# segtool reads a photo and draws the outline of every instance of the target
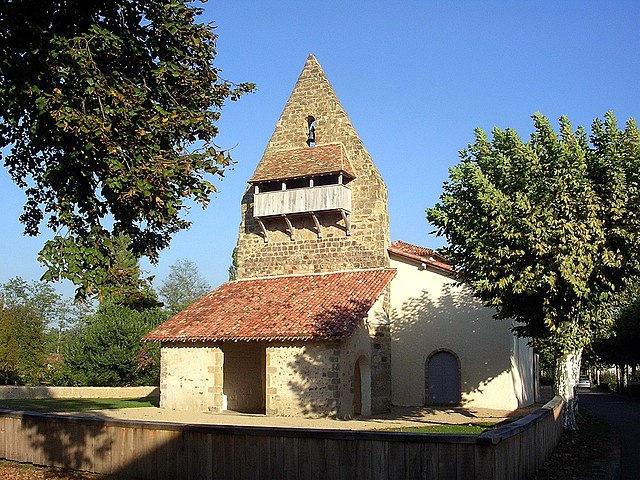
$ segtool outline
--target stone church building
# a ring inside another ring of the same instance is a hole
[[[310,55],[243,196],[236,254],[237,280],[223,284],[148,334],[145,340],[161,342],[161,408],[218,412],[225,410],[288,416],[296,415],[349,417],[387,411],[391,405],[462,405],[514,409],[534,402],[537,388],[536,358],[524,340],[512,336],[508,323],[491,320],[491,311],[479,305],[468,290],[456,283],[452,269],[435,251],[401,242],[390,243],[387,188],[316,59]]]

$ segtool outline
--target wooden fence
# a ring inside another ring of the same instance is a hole
[[[530,477],[554,448],[562,432],[561,400],[557,397],[540,410],[506,426],[478,435],[443,435],[364,431],[320,430],[289,428],[194,425],[66,416],[0,410],[0,458],[17,461],[146,479],[350,479],[514,479]]]

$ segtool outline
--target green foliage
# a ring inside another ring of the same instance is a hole
[[[189,260],[181,259],[171,266],[169,275],[163,282],[159,290],[160,297],[164,303],[166,309],[172,316],[185,308],[210,290],[210,286],[201,276],[195,263]]]
[[[44,374],[44,362],[45,358],[44,341],[44,324],[41,317],[36,310],[22,305],[15,305],[8,307],[3,306],[0,300],[0,381],[5,384],[37,384]]]
[[[461,153],[461,162],[450,170],[450,180],[445,183],[440,203],[427,211],[427,217],[449,241],[444,253],[454,264],[461,280],[466,281],[485,304],[496,308],[498,318],[516,319],[518,333],[531,338],[538,348],[551,348],[556,359],[566,352],[579,351],[588,344],[593,334],[606,328],[620,296],[639,273],[640,235],[640,145],[638,129],[634,121],[628,120],[625,130],[619,130],[614,115],[608,112],[603,120],[594,120],[590,139],[581,127],[574,132],[567,118],[560,119],[560,133],[556,133],[546,118],[539,114],[533,116],[535,130],[528,142],[523,142],[513,130],[494,129],[492,141],[482,130],[477,130],[475,143]]]
[[[87,318],[86,325],[79,329],[64,350],[64,364],[53,376],[53,383],[60,384],[98,386],[118,386],[157,385],[159,380],[159,346],[154,343],[145,343],[141,341],[142,337],[165,320],[167,316],[158,308],[139,311],[118,304],[102,304],[94,315]]]
[[[182,216],[190,201],[206,206],[215,188],[211,180],[220,178],[232,159],[213,143],[223,104],[255,89],[251,83],[233,84],[221,78],[214,62],[217,52],[212,26],[195,21],[202,9],[193,7],[185,0],[127,0],[70,2],[25,0],[0,3],[0,148],[11,147],[3,162],[16,184],[25,190],[27,199],[22,217],[26,235],[38,235],[43,219],[56,235],[45,243],[39,258],[46,267],[45,280],[70,279],[77,287],[77,297],[95,294],[111,265],[109,253],[113,237],[121,233],[128,235],[134,256],[144,255],[155,261],[160,250],[168,245],[173,234],[190,226]]]
[[[55,291],[51,284],[41,281],[34,281],[29,283],[20,277],[15,277],[0,285],[0,297],[6,307],[23,306],[33,309],[46,324],[52,328],[61,330],[72,328],[82,318],[92,312],[91,304],[85,303],[75,303]]]
[[[102,303],[113,303],[126,306],[140,311],[159,306],[155,292],[151,286],[151,278],[143,279],[138,259],[131,250],[131,242],[129,237],[123,234],[119,234],[108,241],[109,265],[106,270],[96,277],[99,281],[97,288],[97,298]]]
[[[609,372],[605,372],[601,374],[600,380],[600,384],[605,386],[609,390],[615,392],[618,390],[618,383],[616,375]]]
[[[637,345],[640,345],[640,297],[636,297],[635,299],[626,305],[617,312],[612,326],[607,336],[602,336],[594,340],[593,348],[595,356],[605,364],[622,366],[627,365],[635,366],[640,364],[640,350]]]
[[[19,306],[33,310],[44,325],[44,350],[47,355],[59,354],[68,332],[78,326],[82,319],[94,310],[90,303],[74,302],[70,299],[65,299],[62,295],[58,294],[50,284],[40,281],[27,282],[18,276],[0,285],[0,300],[4,302],[5,307],[13,308]]]

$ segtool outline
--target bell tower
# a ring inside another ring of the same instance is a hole
[[[325,273],[333,271],[388,267],[389,221],[387,206],[387,189],[378,171],[356,132],[317,60],[310,55],[287,102],[242,200],[242,213],[236,256],[239,278],[305,273]]]

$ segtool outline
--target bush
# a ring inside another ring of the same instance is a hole
[[[601,386],[611,391],[615,392],[617,389],[617,379],[616,375],[608,372],[606,372],[600,375],[600,386]]]
[[[64,363],[59,367],[53,369],[50,376],[51,383],[59,385],[98,386],[124,386],[155,385],[159,384],[159,346],[155,343],[143,343],[141,338],[165,319],[166,315],[159,309],[150,309],[141,312],[121,305],[108,304],[100,306],[96,313],[87,319],[86,325],[80,328],[70,340],[64,351]]]

